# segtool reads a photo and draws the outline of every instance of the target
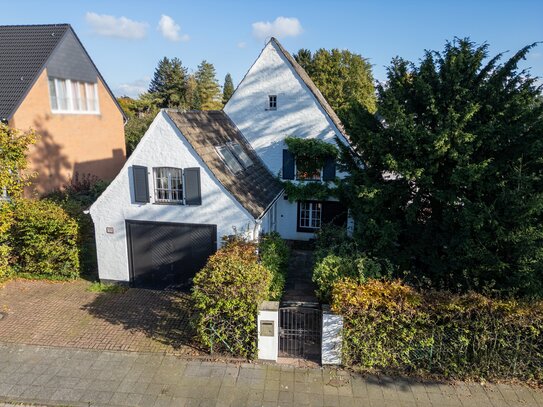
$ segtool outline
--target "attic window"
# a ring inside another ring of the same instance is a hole
[[[96,83],[90,83],[49,77],[49,90],[52,113],[65,113],[88,114],[99,114],[98,91]]]
[[[243,149],[239,143],[235,142],[231,142],[227,144],[222,146],[217,146],[216,149],[218,154],[222,159],[230,170],[234,173],[238,173],[251,166],[254,163],[251,159]]]
[[[268,98],[268,110],[277,110],[277,95],[269,95]]]

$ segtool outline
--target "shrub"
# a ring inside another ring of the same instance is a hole
[[[259,246],[260,260],[262,265],[268,269],[272,275],[272,279],[269,297],[270,300],[280,300],[284,288],[290,251],[286,243],[276,231],[262,236]]]
[[[514,300],[493,299],[472,293],[457,295],[447,292],[417,291],[399,281],[368,280],[364,285],[351,280],[344,280],[335,284],[332,293],[332,310],[344,316],[344,363],[349,366],[365,369],[380,369],[408,373],[431,374],[460,379],[478,378],[534,380],[543,383],[543,302],[518,302]]]
[[[315,265],[313,271],[313,281],[317,287],[316,293],[320,300],[324,302],[329,302],[333,285],[342,279],[347,278],[363,284],[369,278],[379,278],[391,276],[392,271],[392,267],[391,263],[385,260],[372,258],[359,251],[356,242],[347,235],[345,228],[340,228],[336,226],[328,226],[321,229],[317,237],[315,255]]]
[[[13,216],[12,205],[9,203],[0,201],[0,281],[1,281],[7,278],[11,275],[11,264],[12,251],[9,242],[9,232],[13,222]]]
[[[22,199],[16,201],[14,205],[14,222],[10,230],[10,240],[16,260],[16,269],[17,273],[34,277],[42,277],[54,279],[69,279],[76,278],[79,274],[79,252],[77,244],[78,228],[77,222],[62,208],[57,204],[49,200],[28,200]]]
[[[64,209],[73,218],[78,222],[78,234],[79,260],[81,272],[85,274],[91,274],[97,270],[97,263],[94,230],[94,226],[90,215],[83,213],[100,195],[107,187],[110,184],[90,174],[81,175],[76,172],[74,176],[70,181],[61,191],[56,191],[47,196],[47,199],[54,201]]]
[[[202,346],[212,352],[225,352],[237,356],[252,358],[256,356],[257,350],[257,313],[258,305],[268,297],[272,277],[272,273],[265,267],[257,262],[257,248],[255,244],[236,239],[227,243],[213,255],[209,259],[206,265],[195,277],[192,295],[197,313],[195,322],[198,337]]]

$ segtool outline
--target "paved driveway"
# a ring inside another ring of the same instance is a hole
[[[141,289],[129,289],[123,293],[95,293],[87,291],[89,283],[83,280],[66,283],[54,283],[43,281],[14,280],[0,287],[0,312],[4,315],[0,320],[0,342],[87,349],[163,352],[186,355],[195,355],[199,352],[192,347],[192,331],[189,324],[190,307],[188,294],[174,291],[160,291]]]

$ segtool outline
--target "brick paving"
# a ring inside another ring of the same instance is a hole
[[[191,346],[193,334],[189,324],[190,312],[189,294],[180,292],[137,289],[131,288],[122,293],[96,293],[87,291],[90,283],[83,280],[66,283],[55,283],[43,281],[13,280],[0,287],[0,312],[4,315],[0,320],[0,342],[88,349],[117,350],[148,352],[163,352],[186,355],[197,355],[198,351]]]
[[[372,376],[364,377],[341,370],[325,368],[301,368],[268,364],[238,364],[182,359],[172,354],[56,348],[13,344],[0,344],[0,404],[33,403],[37,405],[90,406],[213,406],[218,407],[289,406],[316,406],[425,407],[436,406],[493,407],[504,406],[543,407],[543,392],[525,387],[500,384],[466,384],[419,383],[411,380]]]

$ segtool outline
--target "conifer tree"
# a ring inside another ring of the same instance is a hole
[[[502,64],[502,53],[489,59],[488,44],[476,45],[467,38],[447,42],[443,52],[428,51],[418,65],[400,58],[394,59],[388,70],[388,80],[378,88],[378,116],[373,117],[361,110],[359,132],[349,134],[364,164],[363,171],[356,163],[359,159],[346,154],[352,176],[345,183],[343,193],[356,219],[359,242],[371,255],[388,259],[415,281],[427,279],[440,288],[481,291],[490,288],[518,294],[543,296],[543,104],[541,88],[528,72],[518,69],[518,64],[535,44],[523,48]]]
[[[148,90],[149,94],[157,101],[159,107],[163,108],[172,107],[186,107],[187,91],[187,69],[183,66],[181,61],[177,58],[170,59],[165,56],[158,64]]]
[[[227,73],[225,77],[223,88],[223,96],[222,100],[223,104],[226,104],[234,92],[234,86],[232,78],[230,74],[231,73]]]
[[[200,101],[202,110],[216,110],[221,108],[221,93],[220,86],[216,77],[214,65],[204,60],[200,63],[196,72],[195,73],[195,80],[196,78],[198,96]]]

